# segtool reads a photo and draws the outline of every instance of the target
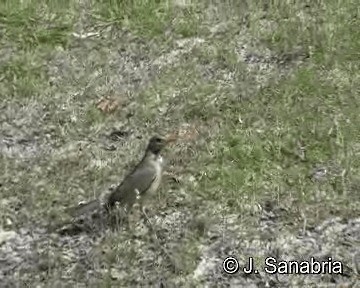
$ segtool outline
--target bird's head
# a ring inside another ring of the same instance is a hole
[[[150,140],[147,149],[147,151],[149,151],[155,154],[156,155],[160,153],[161,151],[168,143],[173,142],[177,139],[173,136],[162,137],[158,136],[153,136]]]

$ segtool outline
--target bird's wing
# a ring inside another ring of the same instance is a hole
[[[140,167],[134,171],[131,175],[125,179],[123,185],[128,185],[129,188],[135,187],[138,191],[141,194],[147,191],[156,178],[157,176],[156,170],[154,166],[152,165],[142,165],[142,167]]]
[[[148,163],[140,163],[143,164],[135,168],[132,173],[127,176],[121,184],[110,196],[107,203],[111,206],[115,204],[115,202],[126,203],[130,204],[136,202],[137,193],[140,195],[147,191],[150,187],[152,183],[156,180],[157,174],[155,168],[151,165],[142,165]]]

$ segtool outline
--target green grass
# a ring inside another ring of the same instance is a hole
[[[194,29],[201,20],[198,12],[197,5],[194,4],[184,7],[184,9],[177,9],[171,1],[164,0],[158,1],[149,0],[145,1],[140,0],[134,1],[112,1],[107,0],[103,1],[93,1],[95,8],[92,13],[93,18],[104,23],[115,25],[123,29],[128,29],[134,33],[148,39],[152,39],[156,36],[164,39],[164,33],[169,30],[181,37],[190,37],[197,35],[197,29]]]
[[[0,106],[4,128],[14,139],[23,134],[34,143],[36,155],[26,158],[23,144],[14,144],[21,153],[11,158],[4,152],[0,159],[1,198],[7,199],[10,204],[0,211],[0,225],[11,229],[62,219],[64,208],[98,196],[110,185],[122,179],[125,169],[138,159],[148,137],[155,132],[165,133],[176,130],[184,123],[193,124],[199,129],[199,137],[192,142],[182,141],[165,153],[181,178],[180,184],[175,186],[165,183],[158,202],[163,212],[190,210],[195,219],[202,213],[206,219],[217,219],[222,215],[237,214],[251,236],[259,214],[256,207],[264,207],[269,200],[286,209],[280,224],[287,230],[303,228],[303,218],[307,218],[307,225],[314,226],[334,215],[349,218],[359,214],[360,152],[359,140],[360,44],[358,9],[356,1],[316,1],[307,5],[298,1],[247,1],[240,4],[236,1],[216,2],[194,1],[187,6],[161,1],[92,1],[82,4],[28,1],[0,2],[0,97],[5,105]],[[114,232],[95,248],[105,252],[95,260],[94,266],[104,263],[103,278],[98,284],[108,287],[117,283],[111,276],[111,268],[124,262],[132,266],[144,256],[143,252],[156,250],[147,238],[137,241],[128,232],[123,234]],[[181,241],[163,240],[173,248],[174,261],[181,267],[174,273],[163,264],[155,269],[156,274],[178,279],[191,274],[198,262],[200,244],[207,240],[206,230],[186,234]],[[105,114],[97,109],[95,103],[100,97],[114,95],[125,103],[112,114]],[[114,129],[132,131],[131,136],[116,143],[117,151],[107,151],[102,148],[112,143],[106,136]],[[312,181],[309,176],[317,166],[325,166],[330,174],[322,181]],[[125,282],[133,286],[138,273],[135,269]],[[96,36],[80,39],[72,34],[95,32]],[[240,55],[243,48],[255,61],[249,62]],[[204,229],[210,229],[214,223],[209,220]],[[21,204],[15,218],[13,209]],[[192,42],[195,37],[203,41],[199,44]],[[182,47],[177,40],[188,40]],[[55,274],[49,277],[49,283],[55,280]],[[180,202],[179,207],[174,204],[174,199]],[[154,68],[161,61],[161,69]]]
[[[54,47],[60,45],[66,48],[69,39],[68,35],[72,32],[74,20],[74,14],[68,12],[71,11],[64,1],[64,5],[46,5],[43,3],[32,1],[26,1],[22,4],[16,1],[13,2],[3,1],[1,5],[0,23],[7,28],[3,40],[12,42],[13,45],[22,50],[30,50],[38,48],[44,48],[48,46]]]
[[[2,34],[1,43],[3,47],[1,54],[4,54],[6,60],[1,65],[0,72],[4,81],[1,85],[1,94],[10,96],[16,96],[22,98],[27,98],[37,96],[43,92],[47,81],[46,60],[52,49],[59,47],[66,49],[69,43],[71,33],[73,29],[74,17],[73,11],[64,2],[64,6],[52,5],[47,5],[34,1],[2,1],[0,4],[0,30]]]
[[[283,201],[290,197],[298,198],[305,205],[317,207],[318,202],[313,200],[313,191],[317,188],[307,176],[311,168],[323,163],[330,165],[334,162],[347,172],[347,177],[357,177],[359,170],[359,163],[356,159],[359,130],[357,125],[358,115],[355,108],[358,104],[354,98],[346,99],[342,96],[344,91],[337,89],[333,82],[322,78],[315,69],[304,68],[298,70],[291,79],[283,81],[277,85],[262,90],[256,99],[243,104],[236,109],[245,121],[232,126],[224,125],[225,132],[217,142],[219,150],[209,171],[212,175],[212,179],[205,183],[207,188],[212,187],[217,181],[219,189],[230,195],[215,193],[220,199],[228,198],[229,202],[237,203],[242,200],[238,196],[239,190],[246,194],[254,196],[257,201],[267,194],[279,194],[277,198]],[[330,208],[338,200],[347,202],[352,195],[357,199],[356,191],[348,191],[348,187],[342,185],[334,187],[328,187],[328,193],[333,196],[328,199]],[[300,158],[302,144],[305,148],[305,159]],[[289,191],[296,189],[298,195],[289,196]],[[235,204],[234,208],[235,212],[239,206]]]

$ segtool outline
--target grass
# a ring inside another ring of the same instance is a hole
[[[256,209],[270,201],[287,209],[281,223],[288,230],[303,228],[304,217],[309,228],[334,215],[349,218],[359,214],[360,147],[359,142],[359,60],[360,43],[358,9],[355,1],[317,1],[310,3],[283,1],[249,1],[239,4],[235,1],[205,3],[198,0],[182,7],[181,1],[161,1],[92,1],[80,4],[27,1],[3,1],[0,5],[0,44],[0,97],[7,106],[0,106],[3,111],[4,136],[14,139],[15,157],[10,157],[3,145],[0,165],[2,190],[0,195],[10,203],[1,213],[1,226],[14,229],[63,217],[63,208],[98,196],[111,184],[122,179],[123,170],[135,162],[148,137],[156,131],[167,132],[176,130],[184,123],[196,125],[200,136],[194,142],[182,142],[166,153],[182,179],[180,187],[165,184],[158,204],[168,212],[179,209],[173,202],[181,198],[178,193],[182,189],[187,196],[180,201],[180,210],[190,210],[196,217],[202,210],[206,217],[233,214],[240,214],[250,234],[259,214]],[[107,263],[103,271],[104,281],[93,280],[104,288],[122,282],[134,285],[138,270],[134,271],[124,280],[112,280],[111,267],[118,267],[125,258],[131,263],[142,261],[147,242],[130,244],[131,249],[121,245],[133,236],[128,233],[119,235],[114,232],[99,248],[107,251],[93,261],[100,267],[103,260]],[[163,262],[154,271],[182,282],[196,267],[200,251],[198,247],[206,237],[206,232],[189,234],[181,241],[167,239],[176,246],[174,254],[180,270],[171,273]],[[95,107],[97,98],[111,94],[126,103],[112,114],[104,114]],[[111,141],[105,136],[115,129],[131,131],[131,137],[120,141],[115,152],[103,150]],[[313,181],[309,175],[318,166],[324,166],[329,172],[324,181]],[[72,32],[83,34],[94,31],[98,36],[79,39]],[[35,152],[30,155],[25,145],[30,145]],[[203,39],[202,44],[193,44],[195,38]],[[182,47],[178,40],[189,40]],[[19,134],[29,142],[22,143]],[[11,216],[16,208],[17,216]]]

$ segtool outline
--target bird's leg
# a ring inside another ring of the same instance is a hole
[[[137,203],[133,203],[135,204],[131,207],[130,208],[132,209],[129,209],[127,217],[129,225],[130,230],[135,231],[136,227],[138,224],[141,217],[141,214],[139,210],[139,204]]]
[[[145,210],[146,210],[146,207],[141,204],[141,208],[142,214],[144,217],[144,221],[148,221],[147,222],[149,225],[149,229],[151,237],[154,242],[154,244],[158,246],[159,248],[169,260],[171,265],[172,266],[174,271],[177,271],[177,265],[173,258],[171,254],[161,243],[157,234],[157,232],[154,228],[154,227],[149,218]]]
[[[153,226],[151,222],[150,219],[147,214],[146,211],[146,207],[141,204],[141,211],[144,217],[144,221],[145,219],[152,228]]]
[[[146,208],[145,206],[141,204],[140,206],[141,212],[143,216],[144,221],[148,221],[147,222],[150,226],[152,231],[153,229],[154,231],[153,226],[151,222],[149,217],[146,212]]]
[[[106,214],[108,218],[109,223],[117,229],[124,227],[125,224],[125,228],[129,228],[129,225],[126,213],[127,207],[123,207],[119,204],[121,203],[116,203],[114,208],[112,209],[111,213],[108,213]]]
[[[141,204],[141,210],[143,217],[144,223],[145,225],[148,224],[147,226],[148,226],[150,231],[153,235],[156,241],[158,242],[159,241],[155,228],[154,230],[154,226],[150,220],[150,219],[147,214],[146,209],[146,207],[145,206]]]
[[[130,201],[127,205],[128,210],[127,211],[128,216],[129,226],[131,229],[132,230],[134,230],[139,221],[141,216],[140,214],[141,214],[139,210],[140,204],[140,192],[135,187],[134,191],[135,195],[135,198],[133,202]]]

